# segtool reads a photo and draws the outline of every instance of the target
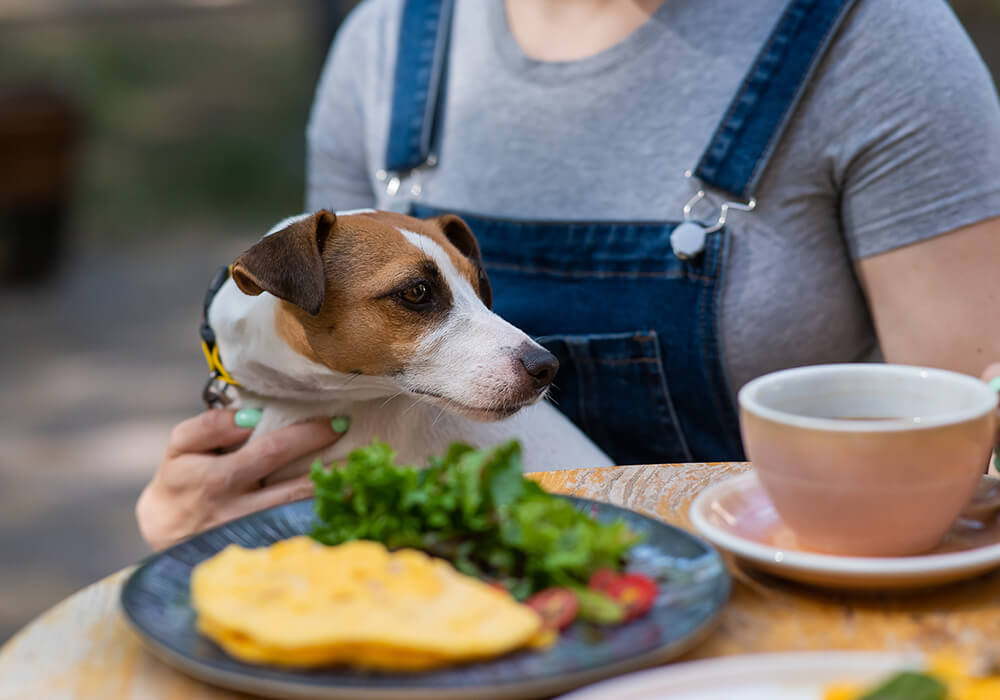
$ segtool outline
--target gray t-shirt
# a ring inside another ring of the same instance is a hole
[[[1000,214],[1000,107],[989,73],[944,0],[859,0],[817,71],[759,185],[757,211],[731,215],[733,236],[723,299],[723,356],[733,390],[762,373],[796,365],[869,359],[877,356],[877,339],[852,262]],[[539,62],[524,55],[508,29],[502,0],[457,0],[438,165],[402,183],[400,193],[432,206],[498,217],[567,220],[676,220],[696,187],[683,173],[694,165],[787,0],[667,0],[653,17],[622,42],[592,57],[572,62]],[[391,207],[378,172],[384,165],[401,0],[367,0],[349,17],[338,36],[319,85],[308,130],[308,208]]]

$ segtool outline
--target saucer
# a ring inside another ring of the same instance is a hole
[[[857,557],[833,555],[811,551],[799,544],[795,535],[781,520],[765,492],[756,474],[752,471],[719,483],[703,491],[691,504],[690,517],[695,528],[715,545],[759,569],[783,578],[826,587],[860,589],[914,588],[936,585],[972,577],[1000,566],[1000,520],[995,517],[986,524],[970,519],[960,518],[935,549],[923,555],[899,557]]]

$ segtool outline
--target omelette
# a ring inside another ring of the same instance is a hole
[[[389,551],[381,544],[369,541],[354,541],[327,547],[303,535],[262,548],[246,549],[233,544],[193,569],[191,584],[191,599],[199,630],[233,656],[246,662],[294,667],[313,667],[345,664],[363,668],[394,671],[416,671],[495,657],[533,644],[546,636],[541,617],[532,609],[516,602],[509,594],[458,572],[447,562],[414,550]]]

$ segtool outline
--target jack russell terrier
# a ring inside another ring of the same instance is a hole
[[[559,368],[555,356],[491,310],[491,291],[474,235],[460,218],[449,215],[423,220],[384,211],[360,210],[335,214],[326,210],[284,219],[218,277],[207,297],[201,335],[213,374],[206,389],[206,402],[233,393],[223,404],[262,409],[262,416],[250,439],[309,418],[349,415],[352,429],[327,451],[292,464],[268,478],[272,482],[300,475],[317,456],[328,464],[376,438],[389,443],[403,463],[423,466],[428,456],[443,453],[453,441],[484,447],[516,437],[521,441],[526,471],[610,465],[612,461],[560,412],[543,400]]]

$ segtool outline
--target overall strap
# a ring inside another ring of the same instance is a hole
[[[790,0],[741,84],[693,173],[703,182],[738,199],[750,199],[767,164],[815,70],[855,0]],[[425,164],[432,156],[433,135],[443,87],[454,0],[405,0],[400,29],[385,168],[389,172],[405,172]]]
[[[385,160],[385,169],[391,172],[405,172],[425,164],[431,156],[432,141],[436,114],[442,89],[451,23],[453,0],[406,0],[402,14],[394,80],[388,142]]]
[[[744,79],[694,172],[701,181],[738,199],[750,200],[761,176],[810,79],[839,27],[855,0],[791,0]]]

